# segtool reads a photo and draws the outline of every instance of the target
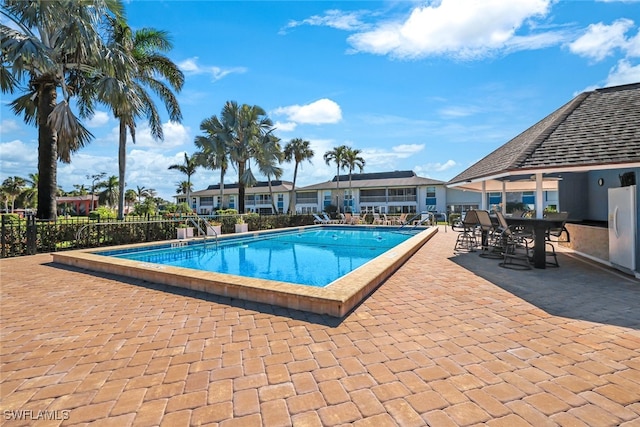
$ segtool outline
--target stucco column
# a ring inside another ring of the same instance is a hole
[[[544,205],[544,201],[543,196],[544,196],[543,189],[543,173],[536,173],[535,177],[536,179],[536,218],[543,218]]]

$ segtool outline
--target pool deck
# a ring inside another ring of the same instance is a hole
[[[456,233],[442,229],[365,300],[342,319],[120,277],[52,263],[51,254],[0,260],[1,300],[0,394],[3,425],[185,426],[190,425],[249,426],[425,426],[640,426],[640,281],[565,252],[559,254],[560,269],[515,271],[498,268],[498,261],[480,258],[477,253],[453,254]],[[40,421],[12,419],[39,416],[59,419]]]

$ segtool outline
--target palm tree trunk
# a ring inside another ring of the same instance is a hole
[[[244,184],[240,178],[242,177],[245,171],[245,161],[243,160],[238,162],[238,192],[239,196],[238,207],[238,213],[244,213],[245,207],[245,188]]]
[[[273,196],[272,185],[271,181],[270,176],[267,176],[268,182],[269,191],[272,205],[274,215],[278,213],[277,205],[276,207],[275,201]]]
[[[39,175],[38,186],[38,197],[37,218],[47,220],[55,220],[57,215],[56,192],[57,194],[57,163],[58,159],[57,146],[57,134],[48,123],[48,119],[57,102],[56,86],[52,76],[44,76],[34,83],[38,86],[38,171]]]
[[[336,177],[337,181],[336,185],[337,191],[337,212],[340,213],[340,193],[339,184],[340,176],[339,172],[340,168],[338,164],[337,171],[337,175]]]
[[[224,168],[221,168],[220,181],[220,204],[219,208],[224,208],[224,178],[225,172]]]
[[[119,126],[119,149],[118,153],[119,171],[119,185],[118,208],[118,214],[117,218],[120,220],[124,220],[124,210],[125,188],[126,155],[126,128],[124,120],[121,119]]]
[[[295,212],[295,187],[297,175],[298,166],[298,162],[296,162],[294,169],[293,183],[291,193],[289,204],[289,214],[294,214]]]
[[[190,197],[190,189],[191,185],[190,180],[190,175],[188,175],[187,184],[187,203],[189,207],[189,208],[191,212],[192,206],[191,200]]]

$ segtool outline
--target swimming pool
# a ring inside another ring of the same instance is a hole
[[[376,243],[366,247],[382,249],[382,253],[325,285],[313,286],[284,281],[282,276],[276,280],[210,271],[201,270],[168,264],[159,264],[148,259],[129,259],[145,252],[150,253],[157,251],[167,253],[177,254],[182,252],[174,250],[186,248],[182,258],[189,258],[203,242],[201,237],[185,241],[169,241],[129,245],[101,250],[89,249],[52,253],[54,263],[59,263],[98,272],[103,272],[140,280],[205,292],[234,299],[253,301],[283,307],[339,317],[343,317],[405,262],[438,231],[437,227],[421,228],[417,234],[410,236],[394,233],[407,239],[389,248],[377,238],[379,232],[388,227],[356,226],[347,225],[335,226],[316,225],[312,226],[226,235],[219,236],[218,252],[224,245],[235,246],[239,256],[243,251],[245,261],[249,242],[281,236],[285,239],[297,239],[297,235],[308,230],[319,231],[335,245],[334,235],[338,236],[341,229],[366,230]],[[284,244],[287,248],[278,250],[256,249],[266,257],[276,258],[288,251],[290,263],[297,262],[297,248],[293,257],[292,243]],[[329,261],[318,262],[312,255],[314,274],[328,268]],[[345,252],[357,255],[358,249],[350,244]],[[353,239],[344,237],[345,243],[354,243]],[[216,243],[210,240],[207,246],[215,247]],[[337,258],[341,259],[340,263],[352,263],[344,258]],[[216,257],[212,252],[209,257]]]
[[[401,232],[395,230],[358,228],[328,227],[329,228],[299,230],[292,232],[280,232],[226,240],[219,243],[194,241],[189,245],[173,247],[165,245],[157,248],[140,248],[134,251],[125,249],[99,252],[98,254],[143,262],[271,280],[321,287],[326,286],[411,237],[422,230]]]

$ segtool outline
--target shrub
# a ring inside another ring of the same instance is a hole
[[[89,213],[89,219],[94,220],[98,220],[114,219],[116,218],[116,214],[114,210],[105,206],[102,206]]]

